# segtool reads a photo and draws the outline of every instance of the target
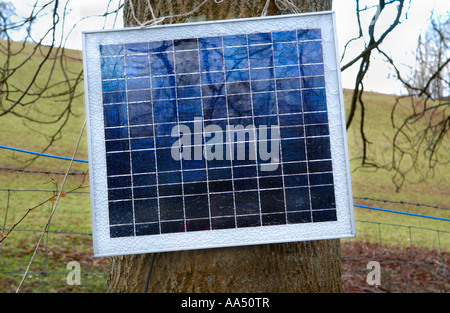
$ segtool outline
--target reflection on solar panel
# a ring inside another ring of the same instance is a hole
[[[212,24],[189,24],[184,27],[199,28],[201,36],[181,37],[175,31],[166,36],[164,29],[176,30],[178,26],[161,27],[162,35],[155,40],[158,29],[128,31],[147,33],[150,40],[136,40],[119,32],[118,41],[101,40],[103,34],[114,36],[115,32],[95,33],[100,39],[96,41],[97,78],[102,96],[97,96],[97,107],[96,136],[102,143],[103,215],[107,217],[107,225],[102,225],[103,235],[111,240],[122,238],[129,240],[147,238],[147,243],[132,251],[109,251],[101,254],[129,253],[139,251],[159,251],[242,244],[237,237],[223,243],[213,240],[234,230],[255,231],[254,238],[243,244],[260,243],[258,232],[281,231],[274,227],[345,223],[351,228],[351,213],[338,218],[336,182],[331,144],[329,104],[327,85],[324,42],[322,24],[316,22],[317,27],[265,30],[234,30],[233,22],[222,22],[225,27],[205,36],[205,29]],[[178,248],[170,234],[207,234],[206,242],[184,243]],[[308,239],[308,234],[301,237],[274,239],[275,242]],[[155,245],[151,238],[162,238],[162,246]],[[88,111],[92,111],[92,100],[88,98]],[[349,182],[345,182],[347,204]],[[332,15],[319,14],[320,20]],[[338,124],[343,122],[339,113]],[[95,178],[91,185],[99,184]],[[346,236],[353,232],[346,229]],[[336,62],[335,54],[331,59]]]

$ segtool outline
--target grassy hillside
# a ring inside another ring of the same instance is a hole
[[[450,185],[449,187],[450,168],[443,166],[435,170],[435,176],[427,181],[421,181],[419,173],[413,173],[398,193],[390,180],[393,173],[383,170],[359,169],[360,141],[358,134],[358,119],[348,131],[348,141],[351,160],[353,196],[414,202],[449,207]],[[355,208],[355,218],[360,221],[369,221],[374,223],[357,223],[357,240],[407,247],[412,244],[435,249],[450,250],[450,237],[444,234],[438,239],[435,230],[450,230],[447,222]],[[52,192],[14,191],[10,190],[53,190],[61,184],[63,176],[55,174],[33,173],[25,173],[0,169],[0,227],[10,228],[31,208],[53,196]],[[379,161],[386,161],[390,157],[392,133],[390,121],[390,113],[394,100],[394,96],[368,92],[364,94],[368,119],[366,123],[367,135],[372,143],[370,147]],[[47,144],[46,134],[52,133],[60,124],[34,124],[22,118],[9,114],[0,118],[0,145],[15,147],[35,151],[42,151]],[[61,199],[51,224],[51,230],[67,232],[91,233],[90,199],[87,193],[68,194]],[[65,263],[60,260],[65,257],[64,251],[74,250],[78,252],[72,255],[74,259],[85,257],[91,253],[85,248],[90,246],[89,237],[67,234],[48,234],[46,245],[49,251],[53,251],[54,259],[37,259],[31,270],[39,273],[44,265],[49,270],[66,273]],[[0,259],[0,268],[11,270],[23,271],[36,244],[39,233],[20,231],[11,234],[4,242]],[[46,153],[71,157],[85,117],[84,98],[79,96],[74,102],[70,118],[61,136]],[[60,112],[64,99],[42,98],[31,106],[19,108],[17,112],[28,112],[30,116],[46,116],[51,117]],[[54,202],[47,203],[31,211],[20,225],[19,229],[30,230],[44,229]],[[450,218],[450,211],[387,203],[380,203],[355,199],[355,203],[428,215]],[[25,170],[61,172],[66,172],[69,161],[40,157]],[[22,168],[30,155],[0,149],[0,163],[2,168]],[[37,57],[27,63],[9,84],[24,85],[25,81],[19,77],[26,77],[35,70],[41,60]],[[67,51],[68,58],[63,61],[75,76],[82,68],[80,51]],[[83,184],[79,192],[87,192],[89,183],[87,177],[79,176],[69,176],[65,190],[69,190]],[[86,133],[84,133],[77,157],[81,159],[88,159]],[[63,80],[64,74],[59,66],[53,69],[53,83]],[[75,162],[70,172],[86,172],[88,168],[87,164]],[[30,45],[12,61],[18,64],[34,47]],[[414,230],[412,239],[410,228],[391,227],[384,224],[390,224],[420,227]],[[41,78],[43,81],[51,70],[51,63],[43,67]],[[351,95],[350,91],[346,90],[344,96],[347,107]],[[90,263],[93,272],[100,261]],[[99,289],[104,283],[104,279],[98,278]],[[37,282],[41,279],[39,275],[33,275]],[[5,61],[0,55],[0,65]],[[65,279],[64,275],[56,279]],[[80,85],[80,93],[84,86]]]

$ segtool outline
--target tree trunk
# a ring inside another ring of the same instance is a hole
[[[342,292],[341,278],[340,241],[336,239],[316,241],[197,250],[159,253],[156,257],[149,284],[148,292],[310,292]],[[108,284],[108,292],[143,292],[153,254],[142,254],[111,257],[111,269]],[[163,23],[174,23],[260,16],[266,0],[225,0],[220,3],[210,0],[192,15],[186,17],[166,18]],[[182,0],[158,1],[152,0],[153,11],[156,17],[182,14],[193,10],[201,1]],[[152,18],[146,1],[132,0],[135,13],[133,17],[129,3],[125,0],[124,15],[124,26],[135,26]],[[307,0],[291,1],[303,12],[330,10],[332,0],[311,1]],[[281,11],[272,0],[269,9],[269,15],[277,15],[291,12]]]

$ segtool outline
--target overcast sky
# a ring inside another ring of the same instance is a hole
[[[449,0],[413,0],[408,15],[408,19],[396,28],[386,39],[383,44],[383,50],[398,62],[407,65],[414,64],[413,52],[416,50],[418,35],[427,28],[432,9],[436,15],[443,14],[450,12]],[[358,34],[355,11],[355,0],[333,0],[333,9],[336,13],[336,17],[338,41],[341,53],[346,42]],[[400,88],[398,83],[388,77],[391,72],[381,56],[377,56],[371,62],[370,71],[365,80],[365,89],[385,93],[398,93]],[[91,0],[71,0],[71,12],[68,16],[69,25],[76,23],[83,17],[104,14],[108,0],[97,1]],[[81,49],[81,31],[103,29],[105,18],[90,18],[83,21],[72,34],[66,45],[68,48]],[[394,7],[390,10],[385,10],[380,17],[377,30],[381,32],[389,26],[395,18],[396,11]],[[355,65],[342,73],[342,80],[344,88],[353,88],[356,72],[359,65]],[[26,15],[30,7],[23,3],[34,3],[34,0],[14,0],[13,2],[19,14]],[[109,16],[105,28],[112,28],[115,21],[114,29],[123,27],[121,13],[117,16]],[[362,41],[352,43],[345,62],[362,50]],[[375,11],[371,11],[362,16],[362,24],[367,27]],[[118,6],[119,0],[114,0],[110,11]],[[42,31],[48,28],[35,26],[35,31]]]

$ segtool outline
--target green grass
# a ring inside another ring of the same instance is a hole
[[[105,274],[107,259],[89,259],[91,244],[89,235],[69,233],[91,233],[91,217],[89,193],[72,193],[61,199],[52,220],[50,229],[66,233],[50,233],[45,236],[31,269],[32,274],[28,278],[22,291],[40,291],[44,280],[45,291],[103,291],[105,287],[105,276],[89,276],[83,286],[67,286],[64,281],[69,270],[64,267],[70,260],[79,260],[83,271],[95,275]],[[437,168],[435,176],[427,181],[421,181],[421,173],[413,173],[398,193],[391,180],[393,173],[385,170],[359,169],[360,141],[358,134],[359,120],[355,121],[348,133],[353,196],[366,197],[413,202],[449,207],[450,187],[448,183],[450,169],[444,166]],[[450,231],[448,222],[355,208],[357,241],[366,241],[405,248],[411,245],[450,251],[450,235],[443,233],[437,234],[436,230]],[[3,190],[54,190],[61,184],[63,175],[33,174],[0,170],[0,216],[0,227],[10,228],[31,208],[53,196],[52,192],[10,191]],[[14,231],[2,242],[0,258],[0,270],[11,272],[0,274],[0,291],[10,291],[17,286],[32,254],[40,233],[27,231]],[[366,92],[365,97],[367,114],[367,136],[373,143],[370,148],[378,162],[388,162],[390,155],[390,141],[392,137],[389,113],[394,101],[393,96]],[[42,151],[47,143],[45,134],[51,134],[59,125],[35,125],[13,115],[0,116],[0,144],[35,151]],[[80,97],[73,104],[73,113],[61,136],[46,153],[71,157],[85,117],[84,98]],[[53,202],[48,202],[31,211],[17,228],[23,230],[43,230],[51,212]],[[450,218],[450,211],[387,203],[355,200],[355,203],[421,214]],[[53,98],[40,100],[32,106],[19,108],[18,112],[29,110],[31,116],[51,116],[58,113],[63,103]],[[69,162],[50,158],[39,157],[27,170],[66,172]],[[22,168],[30,155],[0,149],[0,167]],[[10,84],[25,84],[19,77],[29,75],[39,63],[38,57],[29,62],[26,67]],[[65,190],[73,189],[83,183],[83,176],[69,176]],[[88,159],[86,133],[84,132],[77,158]],[[74,163],[71,172],[87,172],[88,166],[83,163]],[[71,58],[67,61],[73,71],[82,69],[82,63]],[[54,69],[54,82],[63,79],[61,69]],[[82,188],[77,191],[89,192],[87,176]],[[80,57],[80,51],[68,51],[69,55]],[[49,73],[50,68],[44,67],[41,80]],[[345,90],[345,101],[347,105],[351,93]],[[20,58],[27,54],[26,50],[13,61],[20,62]],[[43,271],[55,273],[46,275],[38,274]],[[44,257],[46,246],[48,251],[47,258]]]

